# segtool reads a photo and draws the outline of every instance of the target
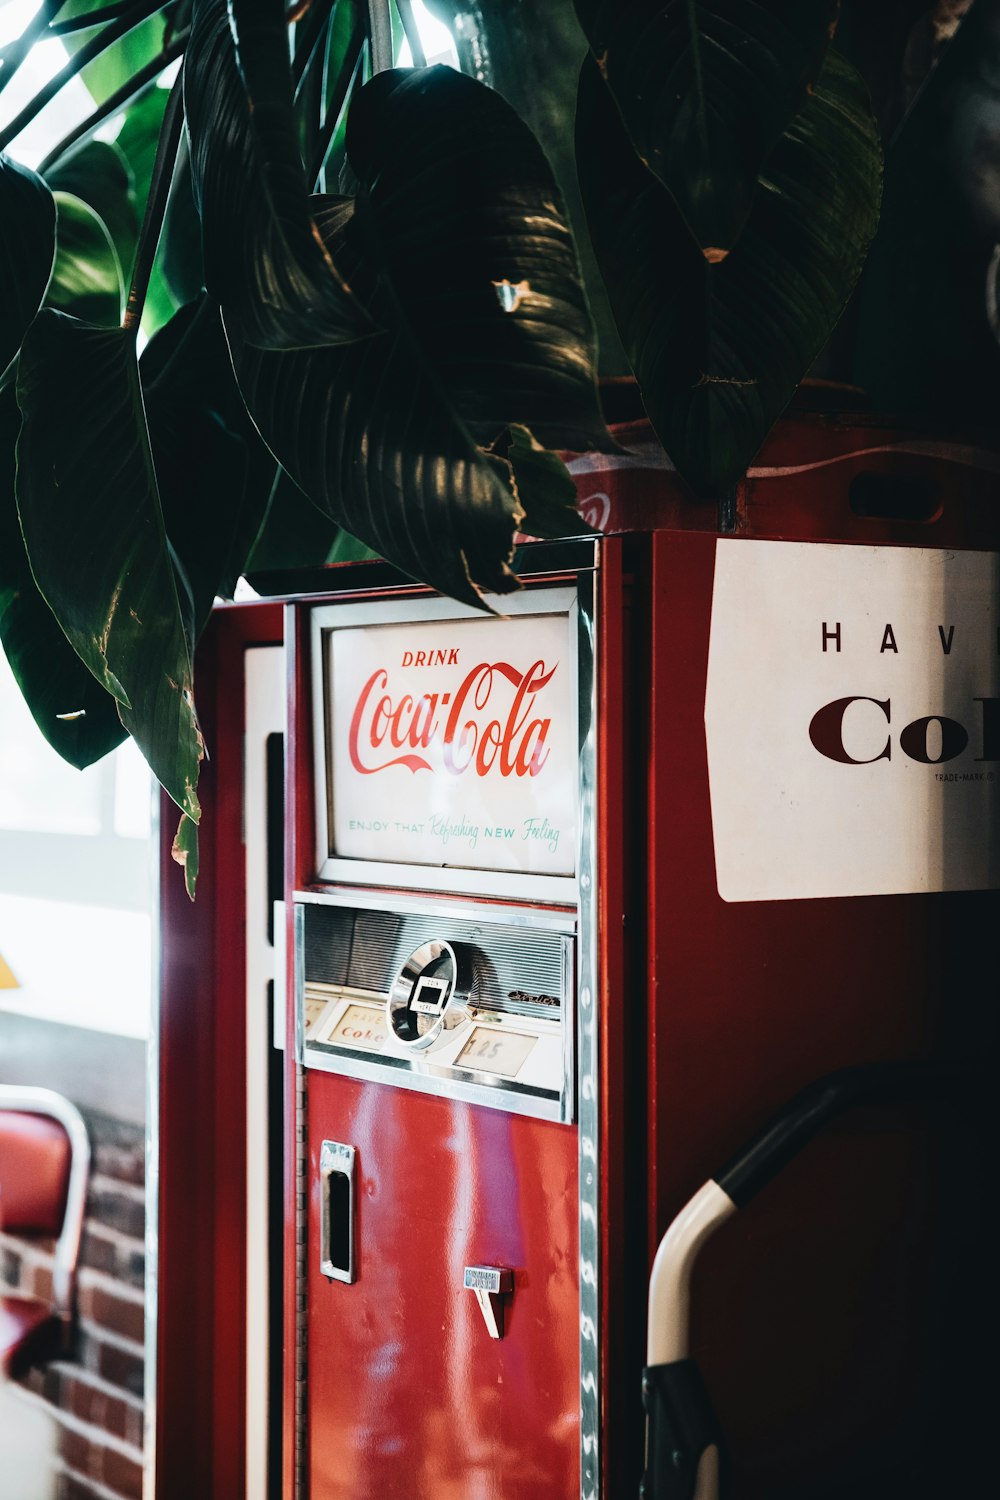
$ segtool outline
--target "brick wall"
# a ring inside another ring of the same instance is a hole
[[[58,1500],[140,1500],[142,1488],[144,1317],[143,1310],[144,1244],[144,1146],[142,1129],[93,1113],[85,1113],[92,1144],[92,1172],[82,1244],[78,1290],[79,1332],[73,1356],[28,1372],[14,1398],[51,1414],[55,1435],[55,1494]],[[7,1289],[46,1297],[51,1281],[50,1246],[0,1233],[0,1285]]]

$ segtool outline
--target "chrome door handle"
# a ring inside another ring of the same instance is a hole
[[[320,1270],[326,1277],[352,1284],[357,1278],[356,1217],[355,1148],[347,1144],[327,1140],[322,1143],[320,1157],[321,1200],[320,1205]]]

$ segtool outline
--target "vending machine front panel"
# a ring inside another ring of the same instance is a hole
[[[304,1298],[302,1480],[313,1500],[363,1500],[367,1496],[481,1496],[485,1500],[577,1500],[599,1488],[598,1221],[595,792],[595,544],[576,548],[577,570],[532,581],[515,598],[491,601],[505,619],[425,595],[344,600],[311,606],[298,638],[308,641],[315,843],[297,870],[293,904],[296,1051],[303,1081]]]

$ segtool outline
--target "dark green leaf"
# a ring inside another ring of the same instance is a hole
[[[177,551],[192,590],[196,633],[200,633],[216,596],[231,597],[258,531],[270,496],[274,463],[247,416],[236,384],[217,308],[201,300],[182,309],[148,344],[139,365],[166,531]],[[322,552],[309,561],[323,561]]]
[[[0,376],[16,353],[25,331],[41,304],[49,278],[55,250],[55,208],[51,194],[42,180],[34,173],[0,153],[0,342]]]
[[[541,538],[553,538],[593,534],[593,529],[578,512],[576,486],[562,459],[536,442],[529,431],[522,427],[513,427],[503,455],[512,468],[517,494],[525,512],[522,530],[528,535]]]
[[[133,28],[98,57],[83,68],[80,75],[94,99],[100,105],[163,49],[166,20],[163,14],[157,14]],[[58,11],[61,20],[83,15],[98,8],[93,0],[68,0]],[[69,33],[64,39],[64,44],[71,55],[98,33],[94,30]]]
[[[316,565],[331,560],[331,552],[341,532],[334,521],[310,501],[287,474],[279,470],[275,478],[267,510],[246,565],[246,572],[269,572]]]
[[[199,815],[196,786],[203,748],[194,708],[191,660],[161,514],[146,431],[133,336],[125,330],[96,328],[50,310],[40,312],[22,345],[17,388],[23,421],[18,447],[17,497],[22,528],[35,580],[81,660],[119,702],[119,714],[166,791],[195,820]]]
[[[489,443],[510,424],[526,424],[546,446],[576,449],[610,446],[596,392],[594,335],[572,238],[552,172],[534,136],[500,95],[447,67],[394,71],[378,74],[358,95],[349,115],[347,141],[352,165],[364,187],[344,245],[350,277],[384,326],[397,326],[401,314],[424,358],[477,442]],[[368,293],[372,263],[382,275]]]
[[[66,760],[81,770],[99,759],[126,738],[113,699],[80,661],[35,585],[25,551],[15,503],[15,447],[20,420],[12,384],[0,393],[0,637],[8,662],[37,725],[49,744]]]
[[[549,170],[532,136],[498,95],[448,69],[382,74],[361,92],[348,126],[349,151],[364,188],[355,209],[350,199],[315,199],[314,218],[335,258],[388,332],[350,347],[279,356],[254,349],[225,315],[240,386],[258,428],[280,463],[313,501],[343,528],[396,566],[463,600],[478,602],[478,587],[502,593],[516,586],[507,566],[514,532],[522,517],[510,466],[478,445],[516,423],[565,446],[611,446],[597,407],[590,328],[570,239]]]
[[[108,231],[100,218],[86,203],[68,193],[59,192],[55,195],[58,213],[56,259],[46,298],[47,306],[73,313],[85,321],[107,327],[115,327],[121,319],[124,291],[121,269]]]
[[[477,0],[474,16],[465,0],[426,0],[424,5],[447,26],[453,37],[462,71],[491,85],[506,99],[535,134],[553,170],[572,225],[590,309],[597,333],[600,372],[606,376],[626,375],[628,366],[591,248],[577,179],[574,137],[579,71],[588,47],[573,6],[565,0]]]
[[[820,69],[836,20],[840,0],[576,0],[577,13],[639,158],[668,189],[707,259],[719,259],[732,248],[747,218],[766,157],[799,110]]]
[[[859,75],[831,51],[818,86],[769,159],[749,219],[733,252],[721,264],[708,264],[691,239],[671,197],[633,155],[616,109],[591,59],[581,77],[578,138],[582,185],[596,251],[650,420],[677,467],[698,492],[718,496],[741,475],[832,330],[857,279],[877,221],[881,155],[875,127]]]
[[[994,6],[975,5],[945,51],[888,150],[882,213],[860,288],[854,377],[870,395],[877,410],[993,428],[1000,408],[1000,352],[988,325],[988,307],[996,308],[995,289],[988,286],[989,269],[1000,230],[997,129],[1000,118],[1000,39]]]
[[[133,263],[138,233],[138,221],[133,196],[132,173],[123,152],[114,144],[98,141],[91,141],[61,161],[45,175],[52,191],[71,194],[89,206],[102,221],[113,243],[123,278],[129,274]]]
[[[168,324],[178,310],[178,305],[165,279],[159,255],[152,271],[144,302],[141,324],[142,330],[147,338],[152,338]]]
[[[233,18],[241,34],[239,60],[225,0],[196,0],[194,23],[185,61],[184,92],[195,200],[201,214],[206,286],[225,309],[228,325],[246,341],[264,348],[298,348],[355,340],[372,332],[371,319],[342,279],[310,219],[304,171],[296,148],[283,6],[275,0],[265,6],[233,3]]]
[[[342,563],[375,560],[379,558],[378,554],[347,532],[341,529],[337,535],[326,559],[328,563]]]
[[[444,592],[472,604],[480,603],[477,587],[504,593],[518,586],[507,565],[520,510],[501,460],[487,460],[436,391],[402,337],[385,335],[340,348],[282,354],[269,353],[242,343],[227,328],[241,389],[265,441],[302,489],[335,520],[385,558]]]
[[[198,298],[204,284],[201,244],[201,228],[194,200],[190,166],[190,156],[185,136],[181,144],[169,195],[158,255],[164,281],[176,306],[181,306]]]

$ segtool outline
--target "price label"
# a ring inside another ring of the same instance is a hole
[[[524,1034],[496,1030],[477,1026],[456,1059],[457,1066],[511,1077],[515,1076],[536,1044],[537,1038]]]

